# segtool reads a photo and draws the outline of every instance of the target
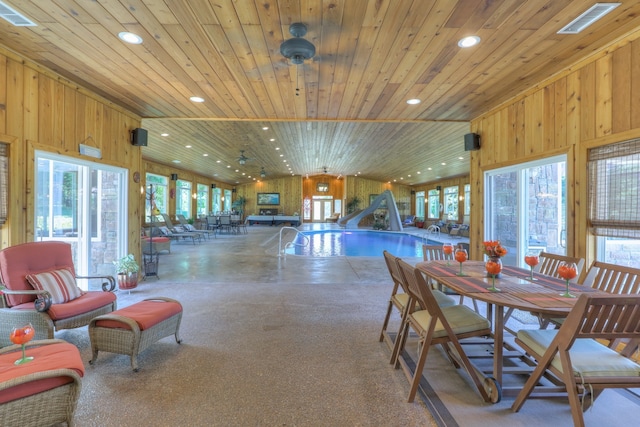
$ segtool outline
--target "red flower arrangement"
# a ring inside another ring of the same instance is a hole
[[[500,241],[487,241],[483,242],[484,252],[487,256],[492,257],[502,257],[507,254],[507,250],[500,244]]]

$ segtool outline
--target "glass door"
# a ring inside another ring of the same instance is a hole
[[[64,241],[71,244],[76,272],[80,275],[113,275],[113,260],[126,255],[127,247],[127,202],[126,169],[112,167],[51,154],[43,152],[36,152],[35,203],[35,239]],[[80,282],[79,286],[86,290],[91,285]]]
[[[524,267],[524,255],[530,250],[543,251],[562,255],[566,255],[566,164],[565,155],[487,172],[485,176],[485,239],[490,240],[500,240],[509,252],[502,261],[508,265],[519,265]]]
[[[330,217],[333,212],[333,200],[331,197],[327,198],[321,196],[313,199],[312,220],[314,222],[324,222],[326,218]]]

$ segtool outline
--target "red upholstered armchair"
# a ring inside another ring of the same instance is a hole
[[[52,339],[55,331],[85,326],[96,316],[112,312],[116,309],[115,280],[112,276],[98,276],[84,277],[76,276],[72,256],[71,247],[68,243],[52,241],[26,243],[9,247],[0,251],[0,283],[5,286],[0,299],[0,347],[10,345],[9,334],[13,328],[31,323],[36,332],[35,339]],[[101,291],[80,291],[75,282],[75,278],[92,279],[104,279]]]

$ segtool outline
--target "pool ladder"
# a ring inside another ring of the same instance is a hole
[[[280,230],[279,236],[278,257],[284,256],[286,260],[286,249],[290,247],[297,246],[308,246],[310,241],[308,236],[302,233],[295,227],[284,226]],[[295,230],[296,235],[292,241],[286,243],[284,249],[282,249],[282,236],[285,229]],[[302,244],[297,244],[293,242],[298,234],[304,237],[306,243]]]

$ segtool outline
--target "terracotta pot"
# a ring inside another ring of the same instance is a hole
[[[117,274],[118,285],[119,289],[128,290],[136,288],[138,284],[138,272],[133,272],[135,273]]]

